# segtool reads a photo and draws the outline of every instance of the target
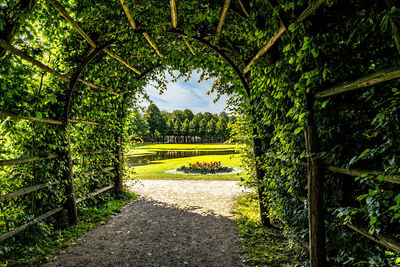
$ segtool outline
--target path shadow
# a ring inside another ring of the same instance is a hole
[[[211,214],[200,214],[189,211],[194,207],[186,209],[177,208],[158,201],[141,198],[127,205],[121,212],[113,217],[108,223],[91,231],[79,239],[64,252],[58,255],[53,262],[47,264],[44,266],[243,266],[240,254],[240,247],[237,243],[236,227],[233,221],[228,218]]]

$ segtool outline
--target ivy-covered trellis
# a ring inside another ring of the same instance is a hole
[[[394,1],[340,1],[310,0],[280,1],[276,0],[234,1],[142,1],[6,0],[0,7],[0,45],[1,69],[0,129],[1,219],[2,233],[0,240],[5,240],[66,209],[70,225],[78,222],[77,210],[84,201],[114,188],[122,193],[122,162],[123,126],[126,112],[148,81],[155,80],[163,90],[165,70],[177,69],[182,73],[189,73],[195,69],[203,71],[203,77],[217,77],[213,89],[222,94],[230,94],[242,119],[236,124],[236,132],[246,146],[243,152],[249,171],[248,181],[258,189],[263,224],[277,223],[283,226],[287,236],[309,249],[311,266],[325,266],[326,261],[352,264],[375,261],[378,265],[393,263],[396,256],[389,251],[400,253],[399,231],[400,205],[399,145],[400,67],[399,9]],[[363,245],[349,248],[354,243]]]

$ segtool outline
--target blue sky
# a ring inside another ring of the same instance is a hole
[[[168,89],[161,95],[159,93],[150,83],[145,89],[153,102],[158,106],[160,110],[164,110],[171,112],[174,110],[179,110],[190,109],[194,113],[203,112],[219,113],[225,109],[227,97],[222,95],[217,103],[212,103],[216,96],[215,93],[208,95],[205,93],[212,88],[211,87],[213,80],[202,81],[201,84],[197,82],[200,76],[200,73],[193,72],[191,79],[188,82],[184,82],[185,78],[182,78],[175,83],[169,82],[167,86]],[[150,102],[146,101],[141,104],[141,106],[148,106]],[[167,78],[170,79],[170,77],[167,73]]]

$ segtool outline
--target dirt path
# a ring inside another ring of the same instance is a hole
[[[147,180],[130,186],[131,190],[141,195],[138,199],[125,206],[121,213],[113,217],[107,224],[97,228],[83,236],[46,266],[243,266],[240,253],[235,226],[230,213],[235,198],[242,193],[242,189],[233,181],[195,181]]]

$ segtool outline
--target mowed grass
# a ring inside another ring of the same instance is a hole
[[[129,178],[134,179],[150,179],[157,180],[161,179],[168,180],[239,180],[241,173],[235,174],[207,175],[193,175],[179,174],[167,173],[168,170],[173,170],[189,163],[202,162],[208,162],[221,161],[222,165],[231,167],[238,168],[240,163],[237,154],[230,154],[226,155],[210,155],[191,157],[179,158],[155,161],[148,165],[138,166],[134,167],[130,167],[127,174]]]

